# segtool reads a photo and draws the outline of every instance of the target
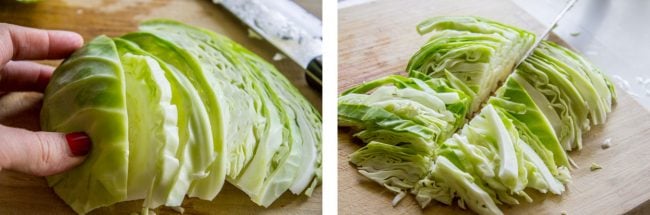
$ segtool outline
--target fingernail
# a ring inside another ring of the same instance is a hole
[[[71,151],[74,156],[83,156],[88,154],[91,148],[91,141],[90,137],[83,132],[73,132],[75,133],[70,133],[65,135],[68,144]]]

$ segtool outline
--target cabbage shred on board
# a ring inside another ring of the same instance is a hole
[[[96,208],[127,200],[144,199],[143,211],[163,205],[180,207],[185,195],[208,200],[214,199],[226,181],[241,189],[258,205],[268,207],[288,189],[295,194],[310,195],[321,180],[321,116],[287,79],[270,64],[230,39],[206,30],[167,20],[153,20],[142,23],[138,31],[117,38],[97,37],[72,55],[56,70],[45,93],[41,124],[44,130],[64,132],[85,131],[93,141],[93,149],[84,163],[68,172],[46,178],[56,193],[78,213],[86,213]]]
[[[527,188],[543,193],[563,194],[566,183],[570,182],[570,160],[566,151],[582,148],[582,134],[595,125],[603,124],[616,99],[614,87],[603,73],[581,56],[552,42],[543,41],[527,59],[508,76],[509,69],[521,55],[533,44],[534,34],[478,17],[437,17],[422,22],[418,27],[419,33],[432,33],[431,39],[412,57],[407,69],[410,77],[390,76],[371,81],[352,88],[339,96],[339,125],[351,127],[355,137],[367,144],[350,155],[350,162],[357,166],[360,173],[396,193],[394,205],[410,192],[423,208],[434,200],[449,205],[456,201],[461,208],[467,207],[480,214],[503,214],[497,205],[515,205],[522,201],[531,201]]]

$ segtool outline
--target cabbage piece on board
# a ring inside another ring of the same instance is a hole
[[[541,107],[552,107],[556,114],[546,114],[552,125],[564,150],[580,149],[582,145],[582,134],[590,129],[591,125],[598,125],[605,122],[606,117],[615,101],[616,95],[611,83],[597,68],[576,54],[551,42],[544,41],[533,53],[517,70],[517,74],[546,98],[536,98],[535,102]]]
[[[463,82],[476,93],[469,112],[477,111],[479,107],[498,86],[498,83],[504,80],[517,62],[532,45],[535,39],[535,35],[526,31],[479,17],[457,16],[446,16],[430,18],[418,24],[417,29],[420,34],[431,33],[431,38],[411,58],[406,69],[411,77],[427,76],[436,77],[445,77],[445,71],[449,71],[456,78]]]
[[[393,201],[393,205],[397,204],[415,185],[420,179],[426,176],[432,164],[430,157],[418,152],[417,150],[407,144],[399,145],[392,145],[373,141],[350,155],[350,162],[357,166],[359,173],[380,184],[397,194]]]
[[[78,213],[85,213],[95,208],[123,201],[127,198],[128,164],[129,151],[128,138],[128,119],[126,106],[125,79],[123,68],[114,43],[111,39],[104,36],[100,36],[90,42],[71,56],[56,70],[46,90],[41,115],[41,127],[45,130],[63,132],[75,132],[82,131],[87,133],[93,141],[93,148],[85,161],[79,166],[64,173],[48,177],[48,183],[62,199]]]
[[[559,195],[565,191],[565,184],[570,182],[568,154],[564,151],[580,146],[580,136],[592,126],[604,122],[607,114],[616,98],[616,94],[606,77],[596,69],[574,53],[548,42],[543,42],[541,47],[516,70],[487,102],[487,106],[463,128],[461,132],[438,146],[434,153],[437,157],[435,165],[440,165],[439,161],[444,158],[460,170],[472,176],[472,181],[492,198],[488,202],[519,204],[518,197],[522,197],[528,201],[532,201],[523,188],[531,188],[543,193],[549,192]],[[412,192],[423,207],[434,199],[447,204],[455,197],[460,197],[459,203],[461,207],[472,199],[458,195],[457,188],[450,186],[450,177],[434,177],[438,168],[433,168],[428,176],[418,182]],[[489,214],[498,213],[494,211],[484,211],[483,207],[478,209],[470,204],[470,208],[476,212]],[[508,145],[512,145],[514,150],[509,149]]]
[[[347,90],[339,99],[339,123],[343,126],[353,127],[358,133],[354,136],[360,137],[365,143],[375,140],[386,143],[400,144],[402,135],[412,141],[405,141],[412,143],[421,142],[427,149],[431,150],[435,143],[442,141],[462,125],[467,112],[470,99],[466,94],[449,86],[449,82],[444,79],[431,79],[424,81],[419,79],[402,77],[393,75],[368,82]]]
[[[615,94],[613,86],[604,75],[593,65],[580,56],[573,52],[550,41],[544,41],[536,50],[540,51],[536,55],[542,56],[546,60],[553,63],[576,87],[589,106],[589,114],[590,122],[594,125],[604,124],[606,116],[611,110],[612,103],[615,101]]]
[[[479,179],[485,182],[485,187],[494,190],[496,200],[512,204],[518,204],[518,201],[512,195],[526,196],[523,190],[526,186],[526,170],[523,165],[523,156],[519,144],[519,135],[511,120],[504,115],[501,108],[489,104],[482,109],[480,113],[469,122],[461,131],[459,135],[464,138],[468,138],[466,142],[460,141],[445,142],[445,145],[441,146],[440,150],[449,152],[439,154],[447,157],[454,161],[453,157],[458,157],[459,164],[463,164],[464,168]],[[455,147],[452,143],[457,143],[459,147]],[[471,161],[471,163],[462,163],[466,161]],[[461,148],[462,150],[455,150],[455,148]]]
[[[464,172],[447,159],[444,157],[439,157],[437,160],[432,174],[435,180],[441,181],[449,186],[460,199],[463,203],[461,205],[467,204],[472,210],[480,214],[503,214],[492,200],[489,194],[474,182],[472,176]]]
[[[460,134],[455,134],[439,146],[436,150],[435,164],[428,175],[420,180],[412,191],[421,206],[425,207],[433,199],[449,205],[454,197],[458,197],[460,206],[468,205],[473,210],[481,214],[498,214],[502,212],[496,207],[491,207],[496,204],[519,204],[519,197],[532,201],[524,189],[528,187],[544,192],[550,191],[557,194],[564,192],[564,186],[554,176],[542,160],[524,139],[528,140],[521,132],[520,125],[503,107],[489,104],[461,130]],[[460,177],[449,177],[452,173],[466,176]]]
[[[492,98],[490,102],[507,110],[519,126],[516,126],[519,130],[531,132],[520,132],[528,137],[530,144],[533,144],[533,149],[544,158],[546,164],[553,174],[557,174],[557,166],[569,167],[568,156],[560,144],[549,119],[554,119],[558,118],[556,114],[549,104],[544,102],[546,98],[528,83],[520,77],[518,73],[514,73],[496,93],[496,99]],[[499,103],[500,99],[512,104],[521,104],[526,108],[522,111],[513,110],[513,108],[505,103]]]
[[[447,79],[429,78],[425,81],[414,78],[408,78],[400,76],[388,76],[365,83],[348,90],[339,98],[338,109],[339,125],[352,127],[355,132],[354,136],[369,144],[350,155],[350,162],[357,166],[360,173],[396,193],[393,204],[397,203],[408,193],[417,186],[416,182],[427,175],[431,165],[431,160],[437,146],[463,124],[469,104],[469,98],[462,91],[451,88]]]

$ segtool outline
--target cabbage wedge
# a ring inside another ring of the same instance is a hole
[[[56,70],[45,93],[41,122],[44,130],[65,132],[82,131],[88,133],[93,142],[93,150],[82,165],[68,172],[48,177],[48,182],[59,196],[78,213],[83,214],[97,208],[128,200],[144,199],[143,214],[159,206],[180,206],[186,195],[208,200],[214,199],[227,181],[241,189],[258,205],[268,207],[286,191],[310,196],[321,179],[321,116],[287,80],[270,64],[230,39],[206,30],[167,20],[153,20],[142,23],[139,30],[116,38],[98,37],[76,52]]]
[[[362,84],[343,93],[338,102],[339,114],[339,125],[352,127],[355,132],[354,136],[369,144],[350,155],[350,162],[357,166],[360,173],[381,184],[397,194],[393,202],[395,204],[411,190],[416,186],[416,182],[427,174],[432,163],[430,157],[434,155],[434,149],[444,140],[464,123],[470,102],[469,97],[460,90],[455,90],[449,86],[449,82],[443,79],[431,79],[424,81],[414,78],[408,78],[400,76],[389,76]]]
[[[421,35],[431,34],[429,41],[424,45],[411,58],[406,69],[411,77],[421,76],[442,77],[446,75],[444,71],[448,71],[470,88],[475,93],[470,109],[471,113],[477,111],[481,103],[487,99],[499,82],[503,81],[517,62],[533,44],[535,40],[535,35],[526,31],[479,17],[459,16],[452,16],[448,17],[436,17],[425,20],[418,24],[417,30]]]

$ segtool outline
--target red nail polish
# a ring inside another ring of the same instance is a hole
[[[91,141],[90,137],[83,132],[73,132],[75,133],[70,133],[65,135],[68,144],[71,151],[74,156],[83,156],[89,153],[89,152],[91,148]]]

